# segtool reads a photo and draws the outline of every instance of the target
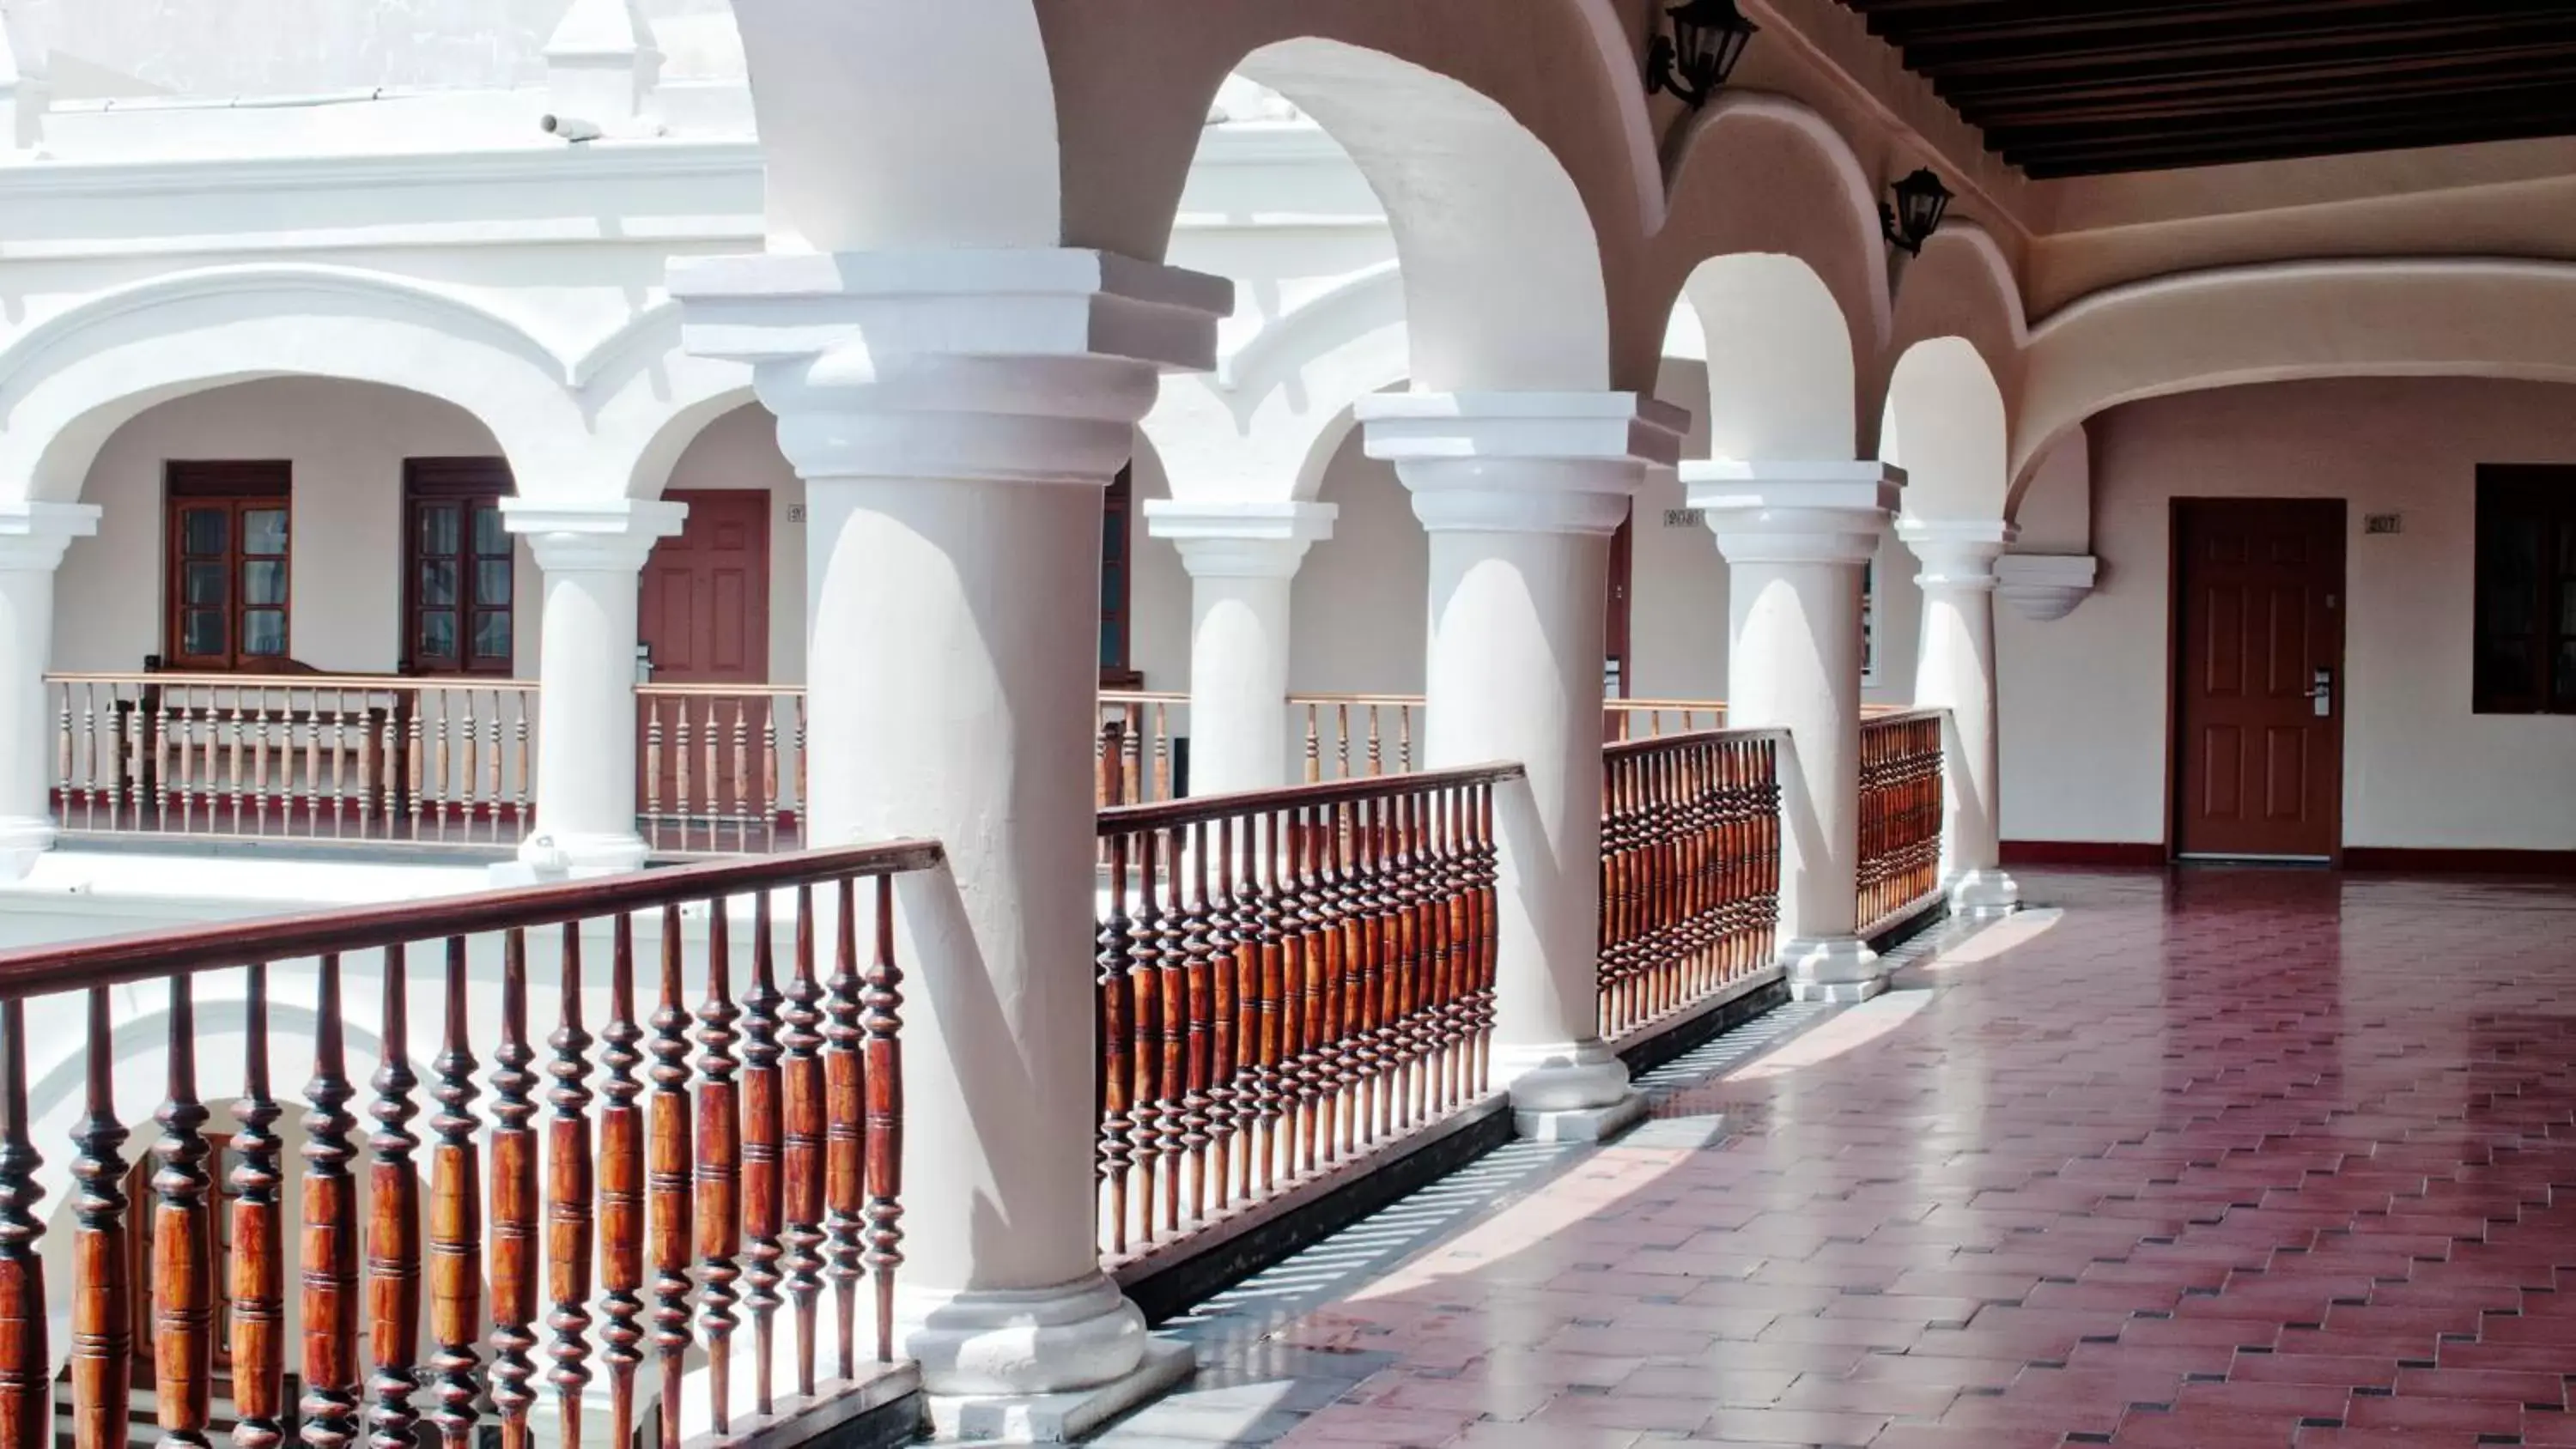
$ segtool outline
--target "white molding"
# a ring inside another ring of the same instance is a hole
[[[1394,464],[1426,531],[1611,534],[1625,520],[1648,467],[1674,467],[1690,419],[1685,411],[1651,397],[1621,392],[1471,392],[1467,393],[1378,393],[1358,399],[1353,412],[1364,429],[1367,456]]]
[[[1709,460],[1686,463],[1680,468],[1687,506],[1702,510],[1723,556],[1731,563],[1830,563],[1858,569],[1872,561],[1902,501],[1903,469],[1877,460]]]
[[[2027,617],[2039,622],[2052,622],[2073,612],[2097,587],[2099,560],[2091,555],[2008,554],[1996,561],[1997,594]]]

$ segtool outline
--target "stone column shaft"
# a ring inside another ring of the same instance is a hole
[[[101,510],[93,505],[48,503],[0,504],[0,652],[0,745],[0,873],[23,877],[36,855],[51,847],[57,835],[52,796],[56,717],[44,678],[51,664],[56,576],[72,540],[96,533]]]
[[[1944,882],[1954,910],[1965,914],[2007,911],[2020,899],[2017,884],[2001,869],[1999,825],[1999,752],[1994,610],[1998,584],[1996,563],[2019,530],[2004,521],[1906,521],[1897,532],[1922,563],[1923,610],[1915,689],[1917,707],[1946,709],[1950,717],[1944,757]]]
[[[1150,534],[1174,542],[1194,583],[1189,717],[1191,792],[1199,796],[1282,787],[1290,782],[1286,702],[1291,642],[1291,594],[1294,575],[1313,542],[1329,537],[1337,507],[1310,503],[1149,500],[1143,506]]]

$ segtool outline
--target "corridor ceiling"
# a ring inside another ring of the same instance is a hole
[[[2576,5],[2552,0],[1844,0],[1969,122],[1983,129],[1990,148],[2034,178],[2075,176],[2576,133]]]

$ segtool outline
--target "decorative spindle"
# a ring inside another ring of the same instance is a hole
[[[212,1225],[208,1201],[211,1184],[207,1164],[211,1149],[201,1130],[211,1115],[197,1097],[192,981],[184,974],[171,977],[168,1042],[168,1097],[155,1117],[163,1132],[154,1147],[152,1253],[154,1273],[156,1392],[163,1443],[192,1449],[205,1449],[210,1410],[213,1351]]]
[[[865,1141],[860,976],[857,961],[857,906],[854,881],[842,880],[836,886],[834,970],[829,982],[823,1058],[826,1098],[825,1194],[828,1212],[829,1274],[835,1285],[839,1377],[846,1382],[856,1375],[856,1302],[862,1270]]]
[[[781,1039],[785,1054],[783,1071],[784,1127],[783,1181],[785,1261],[795,1318],[797,1394],[809,1399],[816,1394],[816,1310],[822,1286],[823,1201],[826,1117],[825,1078],[821,1056],[822,990],[815,973],[814,899],[811,886],[799,885],[795,897],[794,959]]]
[[[1108,839],[1109,881],[1105,920],[1099,929],[1097,963],[1097,1037],[1102,1055],[1098,1082],[1100,1122],[1099,1169],[1105,1198],[1106,1249],[1122,1256],[1128,1247],[1128,1176],[1134,1158],[1132,1104],[1134,1006],[1128,959],[1131,935],[1127,903],[1129,835],[1119,832]]]
[[[734,1028],[742,1013],[731,999],[727,901],[720,898],[709,902],[706,997],[697,1011],[701,1054],[698,1058],[696,1208],[701,1275],[700,1324],[706,1340],[713,1426],[718,1435],[730,1432],[731,1338],[740,1320],[734,1309],[741,1300],[733,1285],[740,1277],[742,1148]]]
[[[466,938],[450,937],[446,943],[445,1012],[441,1052],[432,1064],[435,1081],[431,1094],[439,1107],[427,1123],[434,1135],[429,1223],[429,1290],[436,1406],[431,1415],[446,1449],[468,1449],[477,1419],[476,1340],[481,1328],[482,1267],[481,1187],[475,1137],[481,1124],[470,1107],[479,1092],[472,1079],[477,1063],[470,1047]]]
[[[33,1177],[42,1160],[30,1141],[27,1090],[27,1051],[23,1002],[14,998],[0,1003],[0,1449],[49,1449],[54,1441],[51,1379],[43,1268],[39,1246],[45,1228],[36,1210],[42,1194]]]
[[[902,974],[893,955],[893,881],[889,875],[876,878],[876,923],[875,948],[863,998],[864,1071],[867,1093],[867,1202],[865,1207],[867,1258],[876,1291],[877,1360],[890,1363],[894,1357],[894,1288],[896,1271],[903,1260],[900,1200],[904,1118],[900,1031]]]
[[[276,1449],[284,1440],[284,1307],[281,1211],[282,1145],[275,1126],[284,1113],[271,1091],[267,965],[253,963],[246,972],[244,1089],[234,1106],[236,1166],[231,1176],[231,1374],[236,1423],[232,1436],[236,1449]]]
[[[122,1449],[128,1443],[133,1340],[132,1307],[124,1183],[128,1165],[120,1152],[130,1133],[116,1118],[113,1099],[113,1025],[109,989],[92,987],[86,994],[86,1114],[74,1138],[78,1154],[70,1167],[78,1189],[71,1203],[75,1218],[75,1295],[71,1328],[70,1363],[76,1449]]]
[[[547,1041],[554,1054],[548,1071],[554,1082],[549,1091],[547,1239],[551,1381],[556,1391],[561,1428],[560,1449],[580,1449],[580,1398],[593,1376],[588,1366],[593,1240],[593,1169],[587,1051],[593,1041],[583,1024],[581,924],[569,921],[561,929],[558,1025]],[[611,1449],[631,1449],[621,1439]]]
[[[418,1359],[421,1286],[419,1186],[413,1155],[420,1142],[408,1126],[419,1111],[411,1096],[418,1083],[408,1061],[406,948],[395,944],[384,949],[380,1064],[372,1082],[377,1096],[370,1110],[378,1125],[370,1140],[369,1233],[367,1252],[367,1311],[372,1367],[367,1389],[371,1402],[367,1417],[370,1449],[417,1449],[414,1435],[420,1417],[411,1405]]]
[[[685,1361],[692,1343],[689,1303],[693,1257],[692,1134],[683,975],[683,919],[676,902],[661,910],[659,1002],[651,1020],[652,1091],[649,1109],[647,1175],[648,1234],[655,1271],[654,1343],[661,1370],[660,1449],[678,1449],[681,1442],[679,1406]]]
[[[635,1020],[633,917],[622,912],[613,918],[610,1017],[601,1034],[603,1069],[599,1172],[600,1244],[604,1297],[603,1354],[611,1381],[612,1449],[633,1449],[634,1380],[642,1358],[641,1298],[644,1215],[643,1127],[637,1100],[643,1089],[635,1073],[643,1059],[638,1047],[643,1035]]]
[[[775,1413],[772,1352],[775,1315],[780,1302],[782,1244],[781,1157],[784,1131],[779,1039],[781,995],[775,982],[771,893],[763,889],[754,895],[752,977],[744,1001],[742,1188],[748,1310],[753,1324],[755,1409],[764,1418]]]
[[[356,1092],[346,1076],[340,956],[328,953],[318,960],[314,1066],[305,1094],[309,1109],[303,1119],[301,1310],[303,1341],[300,1439],[311,1449],[348,1449],[358,1436],[359,1369],[357,1356],[359,1231],[352,1134],[356,1121],[347,1109]]]
[[[505,934],[498,1041],[494,1050],[491,1209],[492,1360],[489,1372],[492,1399],[501,1416],[504,1449],[527,1449],[535,1367],[529,1354],[536,1341],[532,1326],[537,1310],[537,1147],[530,1124],[537,1110],[531,1094],[537,1080],[529,1068],[535,1056],[528,1042],[528,986],[525,931],[513,929]]]

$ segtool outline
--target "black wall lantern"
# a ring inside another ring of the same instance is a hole
[[[1700,108],[1728,79],[1758,27],[1741,14],[1734,0],[1684,0],[1667,11],[1672,33],[1669,37],[1659,33],[1652,40],[1647,62],[1648,94],[1668,90],[1694,109]]]
[[[1881,203],[1883,230],[1887,240],[1911,254],[1917,255],[1939,227],[1953,197],[1936,174],[1928,169],[1919,169],[1893,185],[1894,204]]]

